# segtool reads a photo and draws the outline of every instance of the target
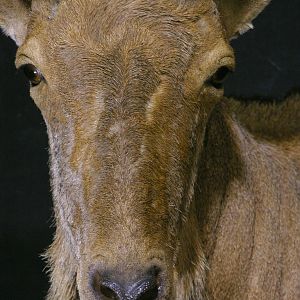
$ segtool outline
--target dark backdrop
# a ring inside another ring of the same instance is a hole
[[[0,34],[0,187],[0,300],[28,300],[42,299],[46,293],[48,283],[43,271],[45,265],[39,256],[50,243],[54,229],[50,228],[52,223],[52,211],[48,172],[47,136],[45,126],[39,112],[28,95],[28,85],[21,74],[17,73],[14,67],[14,60],[16,49],[13,42]],[[266,9],[254,23],[256,29],[249,32],[232,43],[236,53],[237,61],[236,73],[227,81],[225,94],[253,98],[258,95],[268,98],[281,99],[293,88],[300,88],[300,0],[273,0],[272,4]]]

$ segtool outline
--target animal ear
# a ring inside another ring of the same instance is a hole
[[[27,26],[30,16],[30,12],[31,0],[0,0],[0,28],[3,30],[5,34],[9,36],[15,41],[18,46],[22,44],[26,36],[27,30]]]
[[[253,28],[252,20],[257,17],[260,12],[268,5],[271,0],[215,0],[224,25],[229,39],[236,37],[240,35]]]

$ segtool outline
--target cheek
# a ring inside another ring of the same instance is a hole
[[[35,87],[32,87],[30,90],[30,95],[33,100],[37,106],[41,111],[43,113],[46,111],[47,107],[47,103],[49,102],[47,88],[45,83],[41,83],[41,84]]]
[[[184,94],[187,100],[188,99],[192,99],[197,98],[197,96],[203,85],[205,80],[205,74],[200,68],[198,63],[195,63],[188,71],[185,76],[184,83]]]
[[[30,95],[34,102],[41,112],[44,119],[47,124],[53,124],[55,128],[58,127],[54,124],[66,124],[67,120],[66,118],[68,114],[66,114],[65,103],[64,99],[63,99],[54,93],[50,92],[46,84],[41,84],[41,85],[31,88]]]

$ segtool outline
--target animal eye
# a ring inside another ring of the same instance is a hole
[[[228,74],[232,72],[232,70],[225,66],[223,66],[218,69],[210,79],[209,82],[211,85],[218,89],[221,89],[225,80],[228,76]]]
[[[30,82],[32,87],[39,85],[44,79],[44,78],[40,70],[35,67],[35,66],[31,64],[27,64],[21,67],[25,75]]]

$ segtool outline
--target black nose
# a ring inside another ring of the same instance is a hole
[[[120,275],[117,276],[112,274],[108,276],[106,271],[106,274],[101,274],[99,271],[93,272],[91,280],[92,287],[97,298],[103,300],[154,300],[158,299],[160,289],[158,280],[159,272],[157,268],[152,268],[143,276],[138,280],[134,282],[127,282],[120,278]],[[119,280],[115,279],[119,278]]]
[[[151,277],[153,276],[149,277],[143,279],[135,283],[128,288],[125,294],[126,298],[126,299],[147,300],[153,300],[157,299],[159,291],[158,282],[157,277]]]

